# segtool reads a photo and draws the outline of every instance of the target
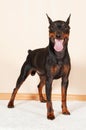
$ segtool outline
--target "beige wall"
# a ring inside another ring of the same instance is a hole
[[[70,76],[70,82],[69,86],[68,93],[73,94],[86,94],[86,13],[86,1],[84,0],[72,0],[0,0],[0,93],[7,93],[12,92],[12,91],[15,86],[16,80],[19,75],[21,66],[26,58],[28,49],[33,49],[41,47],[44,47],[48,45],[48,21],[46,17],[46,13],[54,20],[63,19],[61,20],[66,20],[69,14],[71,13],[71,24],[70,22],[71,29],[71,33],[69,43],[69,50],[71,58],[72,66],[72,68]],[[22,86],[19,92],[30,93],[37,93],[37,87],[36,87],[39,81],[39,79],[37,75],[34,77],[28,77],[24,84]],[[53,93],[60,93],[60,80],[53,82]]]

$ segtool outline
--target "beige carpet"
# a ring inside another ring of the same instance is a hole
[[[7,106],[8,101],[1,100],[0,103],[0,130],[86,130],[86,102],[72,101],[68,102],[68,107],[71,113],[71,115],[70,116],[66,116],[61,114],[61,102],[59,101],[53,101],[53,105],[55,113],[56,118],[55,119],[51,121],[52,120],[47,120],[46,115],[46,104],[42,103],[41,103],[38,101],[26,101],[18,100],[20,101],[15,101],[15,108],[11,109],[8,109]]]

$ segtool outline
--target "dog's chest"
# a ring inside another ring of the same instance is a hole
[[[53,64],[50,68],[50,72],[54,79],[57,79],[61,77],[62,75],[63,70],[64,66],[63,62],[58,62],[57,64]]]
[[[49,57],[48,61],[48,65],[47,70],[49,70],[50,74],[54,77],[57,75],[60,75],[61,70],[62,72],[63,65],[63,61],[59,61],[54,57]]]
[[[61,68],[57,65],[53,65],[52,67],[51,65],[50,71],[52,75],[55,75],[57,72],[58,74],[58,72],[60,69]]]
[[[59,64],[55,65],[52,65],[50,68],[51,75],[53,75],[55,77],[57,75],[61,76],[60,75],[62,69],[62,65],[57,65]]]

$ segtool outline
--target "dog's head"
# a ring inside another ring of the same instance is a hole
[[[49,37],[53,47],[56,52],[60,52],[65,49],[63,48],[66,48],[68,39],[69,39],[70,28],[69,24],[70,20],[70,16],[72,15],[69,15],[68,19],[65,21],[57,20],[59,21],[52,21],[50,17],[47,15],[47,16],[49,23]]]

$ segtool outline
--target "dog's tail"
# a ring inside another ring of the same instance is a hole
[[[36,71],[34,70],[33,71],[32,69],[31,74],[33,77],[36,73]],[[33,50],[28,50],[28,54],[30,55],[32,51]]]
[[[32,51],[33,50],[28,50],[29,55]]]

